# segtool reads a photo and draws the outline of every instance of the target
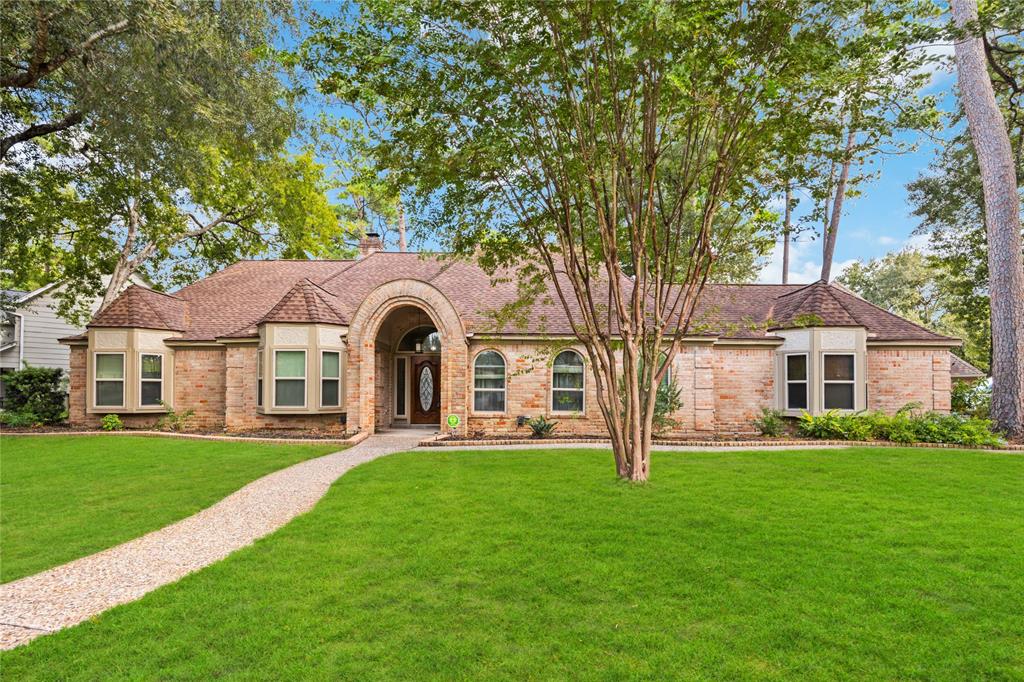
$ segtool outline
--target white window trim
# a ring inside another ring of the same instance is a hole
[[[101,352],[93,352],[92,375],[92,402],[94,407],[98,410],[102,408],[125,408],[126,398],[126,392],[125,387],[127,372],[126,353],[122,351],[116,351],[112,352],[105,351]],[[97,379],[96,374],[97,364],[97,357],[101,355],[119,355],[122,359],[122,375],[121,379]],[[120,381],[122,385],[122,399],[120,404],[116,405],[97,405],[97,383],[99,380],[106,381]]]
[[[810,412],[812,408],[811,404],[810,377],[809,353],[805,352],[783,353],[783,373],[784,395],[783,410],[789,411],[804,410]],[[788,358],[791,356],[803,356],[805,359],[805,372],[806,378],[803,380],[790,380],[788,376]],[[804,408],[794,407],[789,406],[789,383],[803,383],[805,386],[805,396],[807,404]]]
[[[297,349],[282,348],[273,350],[273,359],[272,363],[273,377],[272,406],[276,409],[288,409],[297,410],[306,409],[307,405],[308,387],[308,354],[306,349]],[[278,352],[301,352],[303,355],[303,365],[304,373],[300,380],[303,382],[303,401],[302,405],[294,405],[278,406],[276,398],[277,397],[276,384],[278,380],[298,381],[301,377],[278,377],[276,371],[276,361]]]
[[[257,349],[257,391],[256,406],[262,409],[264,402],[264,396],[265,384],[264,379],[265,349],[261,347]]]
[[[409,379],[409,360],[408,356],[396,356],[395,361],[395,384],[396,390],[394,390],[394,420],[409,421],[409,415],[410,407],[409,400],[410,394],[408,381]],[[397,379],[398,373],[397,369],[399,364],[403,364],[405,368],[405,400],[401,403],[402,413],[399,415],[399,392],[397,389]]]
[[[556,413],[565,415],[578,414],[585,414],[586,408],[586,362],[581,354],[574,349],[566,348],[555,354],[555,361],[552,362],[551,369],[551,375],[549,405],[551,413]],[[572,352],[578,356],[582,363],[582,385],[580,389],[568,388],[558,388],[554,387],[555,363],[559,355],[567,351]],[[554,392],[557,391],[565,391],[580,392],[581,396],[581,406],[579,410],[573,409],[560,409],[555,406]]]
[[[491,415],[502,415],[507,414],[508,410],[507,390],[508,380],[508,362],[502,353],[492,348],[482,350],[474,356],[472,365],[473,369],[473,391],[472,410],[474,414]],[[492,352],[502,359],[503,381],[502,388],[478,388],[476,385],[477,362],[482,354]],[[501,393],[503,397],[503,409],[499,410],[476,410],[476,392],[495,393]]]
[[[144,351],[140,351],[138,355],[139,399],[138,404],[140,409],[151,409],[163,407],[164,398],[165,354],[160,352]],[[143,377],[143,364],[142,357],[147,355],[156,356],[160,357],[160,379],[148,379]],[[154,405],[142,404],[142,383],[160,383],[160,402]]]
[[[318,387],[319,395],[319,408],[340,408],[342,403],[341,388],[341,352],[338,350],[320,350],[320,386]],[[338,403],[331,405],[326,405],[323,401],[323,383],[325,380],[330,381],[336,381],[338,385],[338,389],[337,393],[338,399]],[[326,353],[332,353],[338,355],[338,373],[337,377],[326,377],[324,374],[324,365],[323,360]]]
[[[821,401],[822,409],[826,411],[833,410],[845,412],[855,412],[857,409],[857,397],[858,393],[857,389],[859,374],[857,364],[857,353],[852,351],[847,352],[821,352],[821,384],[822,388],[821,395]],[[828,384],[850,384],[853,388],[853,408],[829,408],[825,406],[825,386]],[[853,380],[827,380],[825,377],[825,359],[829,356],[848,356],[853,358]]]

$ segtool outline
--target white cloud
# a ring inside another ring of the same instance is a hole
[[[801,241],[791,243],[789,277],[789,283],[810,283],[819,280],[821,269],[821,247],[819,241]],[[894,247],[889,252],[896,252],[908,249],[913,249],[924,252],[929,252],[928,235],[912,235],[901,242],[890,236],[884,235],[873,238],[880,244]],[[762,283],[781,283],[782,261],[782,242],[775,245],[769,261],[760,272],[756,282]],[[832,275],[833,280],[859,259],[854,258],[833,262]]]

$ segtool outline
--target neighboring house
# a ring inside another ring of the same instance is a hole
[[[559,433],[599,433],[605,430],[586,356],[561,306],[544,295],[514,325],[496,326],[494,311],[518,299],[515,278],[494,281],[476,264],[410,253],[383,253],[372,234],[361,242],[362,258],[342,261],[243,261],[170,295],[132,286],[89,324],[87,333],[63,340],[71,346],[71,421],[94,426],[105,413],[118,413],[130,425],[148,424],[166,409],[194,410],[195,427],[237,429],[329,427],[371,431],[398,425],[443,424],[450,414],[459,417],[459,432],[515,432],[525,417],[544,415],[559,420]],[[891,412],[912,401],[939,412],[950,410],[950,349],[961,342],[932,332],[870,304],[840,288],[819,282],[807,285],[708,285],[701,302],[700,331],[687,338],[670,370],[683,398],[675,432],[696,437],[750,432],[763,407],[787,412],[877,409]]]
[[[61,284],[55,282],[30,292],[22,292],[6,290],[0,292],[3,307],[0,311],[0,407],[3,407],[5,391],[2,375],[26,366],[56,367],[68,372],[70,355],[68,347],[58,341],[62,337],[80,333],[81,328],[69,324],[57,315],[57,301],[55,297]],[[91,304],[91,311],[96,312],[102,300],[97,297]],[[133,284],[146,287],[146,281],[133,278]]]

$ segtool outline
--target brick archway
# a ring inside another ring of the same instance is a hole
[[[441,418],[443,423],[447,415],[454,414],[461,418],[460,432],[465,432],[467,416],[466,377],[468,346],[462,322],[451,302],[436,288],[422,281],[404,279],[386,283],[373,290],[358,308],[350,323],[348,335],[347,396],[348,426],[373,433],[376,428],[376,402],[377,398],[375,370],[376,339],[381,326],[391,312],[402,306],[414,306],[421,309],[430,317],[441,336]]]

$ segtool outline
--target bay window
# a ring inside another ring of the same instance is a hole
[[[94,353],[95,374],[94,401],[97,407],[124,407],[125,353]]]
[[[163,355],[142,353],[140,357],[140,406],[159,406],[163,400]]]
[[[321,399],[320,403],[322,407],[337,407],[340,403],[340,353],[336,351],[322,351],[321,356]]]
[[[808,410],[808,354],[790,354],[785,356],[785,410]]]
[[[306,350],[276,350],[274,354],[274,407],[306,407]]]
[[[833,354],[825,353],[823,357],[823,407],[827,410],[835,409],[846,410],[853,410],[855,406],[855,354]]]

